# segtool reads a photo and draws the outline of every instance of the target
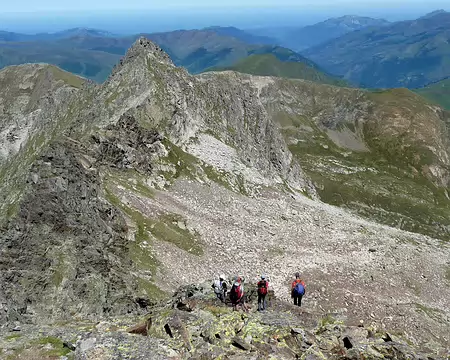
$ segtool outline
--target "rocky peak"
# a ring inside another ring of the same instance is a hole
[[[127,52],[124,58],[120,60],[119,64],[113,69],[112,76],[113,76],[124,66],[129,63],[134,63],[136,58],[144,58],[151,61],[156,61],[160,63],[168,65],[175,66],[171,60],[168,54],[160,47],[156,44],[144,37],[140,37],[140,38],[136,40],[129,50]]]

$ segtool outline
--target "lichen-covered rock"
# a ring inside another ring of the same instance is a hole
[[[39,328],[27,325],[18,336],[10,335],[6,332],[0,333],[0,347],[8,357],[21,354],[20,358],[25,358],[32,351],[43,359],[50,359],[51,354],[64,354],[75,359],[120,359],[124,358],[141,359],[151,358],[162,359],[326,359],[444,359],[445,349],[434,349],[434,353],[424,353],[399,338],[397,342],[379,340],[383,332],[376,336],[368,335],[372,333],[378,333],[376,329],[369,330],[362,327],[348,327],[338,323],[332,324],[328,318],[327,325],[310,326],[304,321],[305,314],[292,311],[294,307],[274,298],[274,306],[262,313],[253,310],[248,313],[233,311],[231,306],[212,299],[210,295],[212,291],[204,291],[199,287],[193,286],[189,288],[180,289],[172,299],[151,307],[146,321],[141,322],[137,317],[122,317],[113,319],[107,324],[90,327],[85,323],[70,322],[66,324]],[[184,297],[197,299],[197,308],[193,310],[179,308],[180,295],[184,293]],[[281,317],[287,319],[284,324],[276,320]],[[349,333],[361,341],[350,340]],[[322,319],[317,318],[316,324],[323,323]],[[140,322],[135,326],[129,327],[134,322]],[[143,328],[145,332],[135,330]],[[296,324],[295,329],[289,325]]]

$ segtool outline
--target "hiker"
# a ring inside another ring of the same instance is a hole
[[[245,303],[245,299],[243,285],[241,279],[241,282],[237,281],[235,281],[231,289],[229,294],[231,303],[232,303],[233,308],[236,312],[238,304],[239,305],[241,305],[244,311],[248,312],[248,309]]]
[[[232,281],[232,283],[237,282],[239,282],[242,286],[245,281],[245,278],[241,275],[237,275],[239,276],[233,276]]]
[[[268,282],[265,275],[261,275],[261,280],[259,281],[257,285],[258,289],[258,311],[264,311],[266,308],[266,296],[268,292],[269,283]]]
[[[305,292],[305,285],[304,281],[300,278],[300,274],[297,272],[295,275],[296,279],[292,282],[292,287],[291,296],[294,300],[294,305],[301,307],[302,297],[304,296]]]
[[[219,275],[219,280],[215,280],[212,285],[212,286],[217,297],[221,302],[225,303],[225,301],[227,293],[228,285],[227,287],[226,279],[225,275]]]

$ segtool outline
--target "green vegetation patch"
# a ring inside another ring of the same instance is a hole
[[[48,344],[52,345],[52,349],[46,350],[48,349],[43,349],[39,350],[39,354],[46,356],[64,356],[68,355],[71,351],[71,350],[65,347],[64,348],[63,342],[61,339],[54,337],[50,336],[46,336],[48,337],[43,337],[35,340],[31,343],[38,345],[48,345]]]
[[[179,147],[169,141],[166,139],[162,141],[167,150],[168,148],[168,153],[167,157],[162,159],[162,161],[171,164],[175,167],[175,171],[163,171],[162,174],[166,180],[170,183],[177,179],[182,177],[190,179],[195,179],[200,167],[200,163],[198,159],[194,156],[185,152]]]
[[[153,277],[156,273],[157,269],[160,264],[153,253],[151,246],[151,240],[148,231],[151,224],[148,219],[143,216],[140,212],[125,205],[120,200],[108,187],[111,183],[111,179],[108,179],[104,188],[106,200],[116,207],[122,210],[136,225],[136,230],[134,240],[128,243],[128,252],[130,259],[137,268],[142,271],[149,272]],[[138,289],[144,292],[152,301],[157,301],[165,297],[167,294],[156,286],[153,282],[142,277],[136,276],[136,280]]]
[[[232,190],[230,183],[226,177],[226,173],[223,173],[218,170],[214,167],[210,165],[203,165],[202,167],[204,172],[208,179],[230,190]]]
[[[179,178],[185,178],[193,180],[206,177],[210,180],[220,185],[229,190],[238,192],[244,195],[248,195],[245,185],[244,179],[242,175],[238,175],[231,177],[225,172],[217,169],[213,166],[204,163],[194,156],[184,151],[181,148],[166,140],[165,139],[164,144],[169,151],[168,156],[161,161],[174,165],[176,171],[163,171],[162,174],[167,181],[171,183]]]
[[[328,314],[325,317],[321,318],[319,325],[319,327],[324,327],[328,325],[333,325],[337,323],[337,321],[332,315]]]
[[[142,196],[153,199],[155,195],[155,191],[146,184],[144,176],[140,175],[135,169],[119,170],[109,169],[107,176],[107,178],[112,180],[115,183],[130,191]]]
[[[119,199],[107,187],[105,190],[107,200],[112,204],[119,208],[134,221],[137,227],[135,238],[135,246],[130,246],[130,255],[135,262],[148,270],[155,270],[156,263],[156,259],[151,255],[151,251],[143,251],[143,247],[150,247],[151,239],[150,241],[149,233],[158,240],[169,242],[173,244],[181,249],[198,256],[203,255],[203,249],[198,237],[198,233],[192,233],[186,226],[185,220],[181,215],[173,214],[165,214],[155,218],[147,218],[139,211],[121,203]]]
[[[86,80],[78,76],[68,72],[60,69],[60,68],[53,66],[51,66],[51,70],[53,74],[56,79],[61,80],[65,83],[73,87],[80,89],[83,85]]]
[[[432,319],[436,321],[441,322],[443,318],[444,313],[441,310],[430,307],[417,303],[415,303],[416,309],[416,311],[424,313],[426,315]]]
[[[207,306],[205,306],[204,310],[209,312],[215,316],[217,316],[217,317],[230,312],[229,308],[221,306],[209,305]]]
[[[203,249],[200,242],[198,241],[199,233],[193,233],[187,229],[185,220],[180,215],[172,214],[167,214],[161,216],[149,226],[149,231],[154,237],[160,240],[169,242],[182,249],[192,254],[200,256],[203,255]]]
[[[66,270],[65,261],[65,257],[63,253],[60,253],[57,257],[57,263],[55,267],[54,266],[54,271],[52,276],[52,280],[55,287],[59,287],[63,281],[65,276]]]
[[[8,336],[7,335],[6,340],[11,341],[15,340],[21,337],[21,335],[19,334],[13,334]]]
[[[167,293],[161,290],[160,288],[150,281],[140,277],[136,278],[138,284],[138,288],[144,291],[152,300],[156,302],[163,299],[167,297]]]
[[[286,253],[285,252],[281,247],[277,246],[270,246],[267,250],[267,251],[270,256],[276,257],[278,256],[282,256]]]
[[[274,53],[270,53],[266,54],[253,54],[240,60],[233,65],[228,67],[210,69],[216,71],[225,71],[230,70],[254,75],[265,76],[272,76],[285,78],[309,80],[320,83],[342,86],[349,86],[346,81],[336,78],[321,71],[316,67],[305,62],[297,61],[282,61]]]
[[[161,241],[169,242],[180,248],[194,255],[203,255],[203,249],[198,237],[198,233],[191,233],[186,227],[186,222],[180,215],[172,214],[167,214],[154,218],[149,218],[145,216],[139,211],[127,205],[123,204],[110,188],[115,185],[119,185],[123,184],[123,178],[115,173],[115,176],[107,178],[105,182],[105,198],[113,205],[120,209],[132,220],[136,227],[134,241],[128,242],[128,250],[129,256],[134,265],[140,270],[151,274],[150,279],[155,275],[160,264],[152,250],[152,237]],[[136,280],[138,288],[145,293],[153,301],[158,301],[168,295],[158,287],[150,280],[145,277],[136,276]],[[134,187],[132,191],[147,195],[154,195],[147,187],[138,189]]]
[[[135,240],[134,242],[129,242],[128,248],[130,257],[133,262],[139,269],[149,271],[153,274],[155,273],[158,265],[158,262],[153,254],[151,250],[151,241],[148,232],[148,227],[152,224],[148,224],[148,219],[143,216],[140,212],[127,206],[121,202],[117,196],[109,189],[107,184],[105,188],[105,194],[106,200],[124,212],[136,225]]]
[[[414,90],[415,92],[431,101],[432,102],[437,104],[447,110],[450,110],[450,79],[446,79],[419,89]]]

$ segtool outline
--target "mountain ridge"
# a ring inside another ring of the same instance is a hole
[[[445,112],[406,90],[376,93],[297,80],[252,76],[233,72],[209,73],[193,76],[184,69],[175,67],[161,47],[140,37],[104,84],[87,84],[51,108],[51,128],[39,128],[1,168],[0,193],[5,200],[1,207],[2,231],[0,235],[0,324],[70,322],[74,317],[95,322],[109,317],[143,315],[177,286],[190,284],[195,279],[212,278],[219,272],[242,273],[251,280],[263,273],[273,274],[273,288],[281,300],[289,300],[289,280],[298,267],[298,252],[302,250],[302,273],[311,283],[306,309],[317,312],[336,312],[347,322],[371,322],[381,318],[385,328],[396,328],[413,343],[440,349],[447,345],[448,315],[447,242],[429,237],[444,234],[448,225],[448,204],[440,184],[447,184]],[[345,198],[344,187],[360,190],[363,195],[343,205],[352,209],[361,205],[366,217],[394,227],[376,224],[338,208],[319,202],[318,197],[333,204],[326,192]],[[412,129],[427,128],[425,133],[405,132],[408,123]],[[388,218],[375,217],[370,211],[378,210]],[[44,104],[37,109],[44,116],[49,113]],[[400,143],[380,140],[402,139]],[[370,194],[369,203],[362,203]]]
[[[216,32],[216,34],[229,36],[237,38],[246,43],[251,44],[259,44],[274,45],[278,45],[276,40],[267,36],[260,36],[254,35],[244,30],[239,29],[235,27],[230,26],[226,27],[222,26],[211,26],[203,29],[204,30]]]

